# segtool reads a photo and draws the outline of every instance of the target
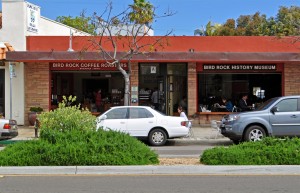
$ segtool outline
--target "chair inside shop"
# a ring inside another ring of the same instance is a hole
[[[215,140],[221,132],[220,127],[220,125],[221,121],[213,120],[212,119],[210,123],[212,130],[213,134],[212,132],[212,138],[213,136]]]

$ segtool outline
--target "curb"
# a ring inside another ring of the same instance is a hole
[[[51,167],[47,166],[36,166],[14,167],[0,167],[0,175],[296,175],[300,175],[300,166],[286,166],[288,165],[272,166],[269,165],[265,166],[208,166],[204,165],[194,166],[183,165],[167,166],[156,166],[150,165],[152,166],[55,166]]]

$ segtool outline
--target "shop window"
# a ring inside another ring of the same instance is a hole
[[[229,100],[235,105],[238,106],[238,101],[241,97],[242,94],[248,94],[248,99],[247,104],[251,105],[254,104],[263,102],[273,97],[282,96],[282,78],[280,73],[275,74],[260,73],[262,74],[247,74],[243,73],[237,74],[222,73],[218,74],[212,73],[202,73],[198,75],[198,109],[201,109],[201,107],[206,107],[206,109],[211,110],[214,104],[219,103],[221,106],[222,102],[221,98],[225,97]]]
[[[159,64],[157,63],[149,64],[150,63],[146,64],[141,64],[140,67],[140,74],[143,75],[159,75],[160,73]]]

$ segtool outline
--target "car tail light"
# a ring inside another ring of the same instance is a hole
[[[181,126],[186,126],[187,122],[186,121],[182,121],[181,124]]]
[[[10,129],[11,127],[7,122],[5,125],[4,123],[3,129]]]

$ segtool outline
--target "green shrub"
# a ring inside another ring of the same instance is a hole
[[[255,142],[245,142],[241,144],[237,145],[233,145],[228,147],[218,147],[211,149],[205,150],[200,158],[200,162],[204,164],[213,165],[300,165],[300,138],[287,138],[283,139],[269,138],[265,138],[261,141]]]
[[[95,130],[96,126],[95,117],[89,112],[85,110],[80,110],[79,106],[68,106],[69,102],[75,100],[71,96],[67,100],[64,96],[64,102],[59,104],[59,108],[53,111],[44,113],[39,117],[41,129],[40,139],[17,143],[7,146],[4,150],[0,151],[0,166],[62,166],[85,165],[135,165],[158,164],[158,155],[147,146],[138,140],[126,134],[114,131],[105,131],[101,129]]]
[[[157,154],[144,144],[138,140],[126,134],[113,131],[93,130],[78,131],[76,130],[62,132],[56,131],[52,131],[52,134],[58,138],[54,141],[42,140],[34,140],[16,143],[8,146],[0,152],[0,166],[56,166],[91,165],[95,166],[100,165],[138,165],[155,164],[159,163]]]
[[[47,130],[56,130],[60,131],[77,130],[86,130],[95,129],[96,127],[96,117],[91,114],[87,109],[82,109],[81,110],[80,105],[69,106],[68,104],[70,104],[76,100],[76,97],[69,96],[67,99],[64,95],[63,97],[63,101],[59,104],[59,108],[49,112],[43,113],[42,114],[38,116],[38,118],[40,122],[40,136],[43,140],[44,136],[44,131]]]
[[[43,108],[39,107],[30,107],[29,111],[32,112],[38,112],[38,113],[43,111]]]

